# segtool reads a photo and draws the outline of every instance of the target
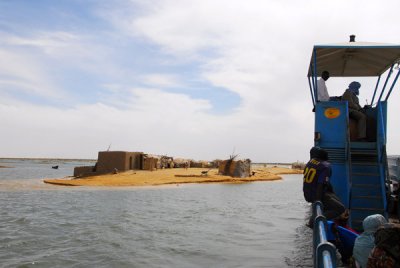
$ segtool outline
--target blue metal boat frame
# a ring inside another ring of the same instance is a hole
[[[323,206],[321,202],[318,201],[313,204],[313,217],[314,221],[313,236],[314,267],[336,267],[336,246],[329,242],[328,233],[328,223],[326,219],[323,214]]]
[[[308,81],[315,114],[314,139],[314,144],[328,151],[332,170],[331,182],[335,192],[339,197],[350,213],[349,226],[358,231],[362,232],[362,221],[366,216],[379,213],[388,218],[388,202],[387,197],[391,195],[388,191],[390,182],[386,152],[387,134],[387,110],[388,100],[395,86],[400,74],[400,45],[355,42],[353,37],[350,42],[346,43],[314,46],[308,72]],[[324,102],[318,101],[317,90],[317,78],[325,70],[329,72],[331,77],[378,77],[370,104],[364,108],[366,115],[371,119],[372,125],[373,140],[359,142],[352,140],[351,125],[352,121],[349,117],[348,103],[339,99]],[[314,231],[314,247],[314,267],[327,267],[320,260],[320,254],[316,249],[321,245],[325,245],[326,235],[330,235],[329,230],[323,220],[316,220]],[[336,255],[332,255],[329,267],[336,267],[336,262],[332,262]],[[385,83],[379,90],[382,75],[386,75]],[[317,219],[322,217],[322,207],[319,212],[314,212]],[[323,229],[329,234],[324,234]]]

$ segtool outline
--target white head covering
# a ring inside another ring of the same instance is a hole
[[[379,214],[375,214],[367,217],[363,220],[363,224],[364,232],[367,233],[375,233],[376,231],[379,227],[387,222],[386,218]]]

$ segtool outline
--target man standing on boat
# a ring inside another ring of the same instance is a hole
[[[317,101],[329,101],[330,99],[326,85],[325,81],[326,82],[329,79],[330,75],[328,71],[323,71],[321,75],[321,77],[317,82]]]
[[[313,203],[317,201],[321,201],[324,207],[324,215],[328,221],[337,218],[345,212],[345,207],[335,194],[329,180],[332,172],[330,163],[328,161],[328,152],[319,147],[313,147],[310,151],[310,161],[307,163],[303,173],[304,174],[303,181],[303,192],[306,201]],[[312,228],[313,226],[313,220],[311,216],[308,226]]]

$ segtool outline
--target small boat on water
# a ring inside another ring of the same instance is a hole
[[[390,214],[399,216],[400,214],[400,202],[399,198],[400,190],[400,156],[388,156],[388,172],[390,181],[390,185],[387,186],[390,187],[390,190],[388,198],[388,211]]]
[[[338,234],[341,239],[342,246],[348,251],[352,250],[358,232],[363,232],[362,222],[368,215],[381,214],[387,219],[391,217],[399,219],[400,215],[399,194],[398,185],[400,174],[399,161],[393,166],[389,164],[391,161],[386,152],[387,134],[387,108],[389,98],[395,86],[400,74],[400,45],[364,42],[356,42],[353,34],[349,42],[336,44],[314,45],[308,71],[308,79],[315,118],[314,145],[322,148],[328,152],[332,170],[331,183],[335,192],[349,212],[348,225],[354,232],[324,220],[322,209],[318,212],[314,212],[315,219],[314,228],[314,267],[336,267],[336,250],[334,245],[329,244],[328,240]],[[349,111],[348,102],[343,100],[339,97],[332,97],[327,101],[319,101],[317,93],[318,87],[317,79],[324,71],[328,71],[331,78],[349,78],[349,82],[361,78],[377,77],[377,84],[370,86],[366,82],[363,86],[363,92],[367,92],[370,87],[371,100],[362,108],[367,120],[367,137],[361,140],[357,139],[358,135],[357,121],[349,117]]]
[[[58,169],[59,167],[57,164],[56,166],[52,166],[52,169]]]
[[[398,182],[400,181],[400,156],[388,156],[388,161],[389,175],[391,180]]]

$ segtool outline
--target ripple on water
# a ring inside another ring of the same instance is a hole
[[[26,266],[57,267],[282,267],[300,264],[296,267],[308,267],[310,234],[304,227],[307,208],[303,201],[300,177],[289,176],[287,180],[277,183],[262,182],[239,185],[210,184],[206,185],[192,185],[177,187],[139,189],[135,188],[118,189],[108,188],[67,188],[15,191],[0,191],[0,199],[3,206],[0,219],[0,257],[5,267]]]

